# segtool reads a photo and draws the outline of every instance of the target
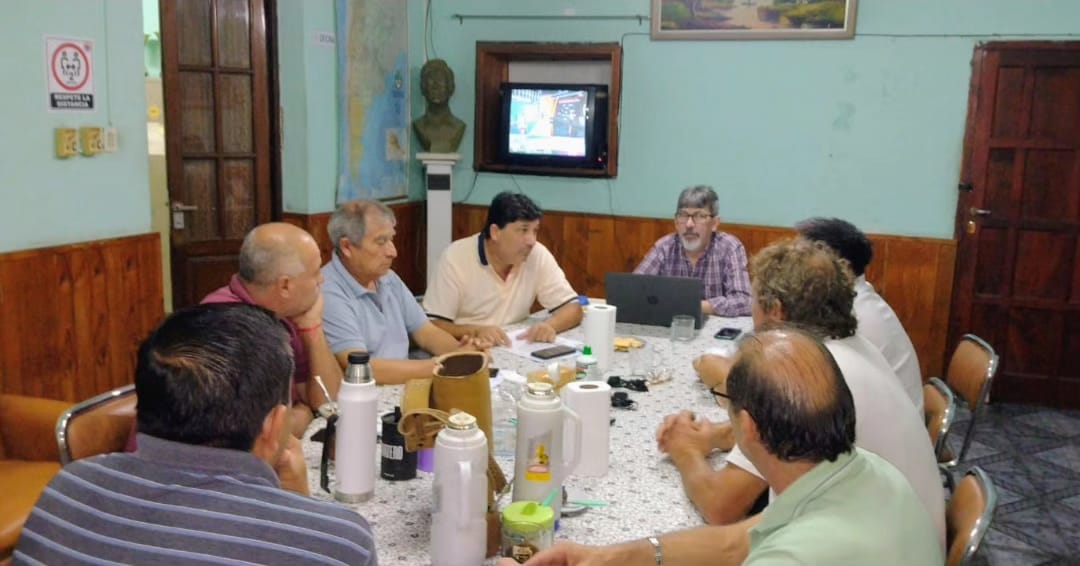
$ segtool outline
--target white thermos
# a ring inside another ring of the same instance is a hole
[[[376,476],[377,405],[377,394],[375,381],[369,363],[369,354],[365,352],[352,352],[348,357],[349,364],[339,391],[337,403],[339,415],[336,434],[335,471],[336,483],[334,497],[339,501],[347,503],[358,503],[369,500],[373,496]]]
[[[574,411],[564,406],[550,383],[529,383],[527,392],[518,403],[518,416],[513,501],[549,501],[556,519],[560,516],[562,500],[561,494],[563,482],[568,472],[575,468],[580,457],[582,431],[580,418]],[[564,459],[564,424],[567,420],[573,425],[572,433],[565,436],[573,440],[570,459]]]
[[[430,554],[433,566],[474,566],[482,564],[486,553],[487,535],[486,513],[488,493],[487,467],[488,463],[487,437],[478,427],[474,416],[460,411],[450,416],[448,425],[437,435],[434,453],[434,474],[432,503],[431,550]]]

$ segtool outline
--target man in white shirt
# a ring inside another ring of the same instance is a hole
[[[872,244],[865,234],[849,222],[836,218],[815,217],[798,223],[795,228],[803,238],[823,242],[849,263],[855,277],[855,291],[854,310],[858,323],[857,335],[864,337],[879,350],[897,375],[905,392],[916,407],[918,414],[922,415],[923,407],[922,376],[918,358],[910,338],[893,310],[866,279],[865,271],[872,258]]]
[[[537,240],[542,210],[529,197],[521,193],[504,192],[495,196],[489,208],[485,227],[482,232],[453,242],[442,255],[424,296],[423,307],[436,326],[459,339],[477,339],[491,345],[510,345],[510,338],[500,327],[527,319],[533,303],[537,302],[550,312],[550,316],[522,332],[519,337],[535,342],[553,342],[557,334],[578,325],[584,316],[577,295],[550,251]]]
[[[760,251],[751,261],[753,301],[751,307],[756,329],[774,322],[785,322],[806,328],[822,336],[828,349],[836,359],[854,399],[858,417],[856,445],[882,457],[903,472],[932,518],[944,548],[944,500],[932,447],[923,422],[900,387],[898,379],[879,352],[863,338],[855,335],[856,321],[852,311],[852,273],[845,263],[824,243],[796,239],[777,242]],[[710,524],[726,524],[740,520],[749,512],[753,503],[768,488],[764,478],[734,444],[730,425],[699,421],[687,411],[667,417],[657,433],[658,449],[667,453],[680,472],[686,493]],[[694,363],[705,383],[722,391],[732,361],[726,357],[706,355]],[[706,457],[713,449],[732,450],[722,468],[714,471]]]

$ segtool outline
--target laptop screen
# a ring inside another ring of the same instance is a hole
[[[607,303],[617,307],[616,320],[620,322],[669,327],[675,315],[690,315],[696,318],[695,328],[700,329],[702,325],[701,303],[703,292],[703,282],[696,278],[674,277],[612,272],[605,275],[605,293]]]

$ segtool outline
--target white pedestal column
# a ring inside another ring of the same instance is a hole
[[[461,159],[458,153],[417,153],[415,157],[424,164],[427,193],[427,277],[428,284],[435,275],[437,263],[442,253],[451,242],[452,234],[451,228],[452,216],[452,172],[454,165]]]

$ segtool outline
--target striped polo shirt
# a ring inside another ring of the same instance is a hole
[[[284,490],[270,466],[249,452],[184,444],[138,434],[138,452],[101,455],[72,463],[63,468],[44,490],[25,525],[14,555],[15,564],[253,564],[323,564],[377,566],[373,532],[365,519],[350,510]]]

